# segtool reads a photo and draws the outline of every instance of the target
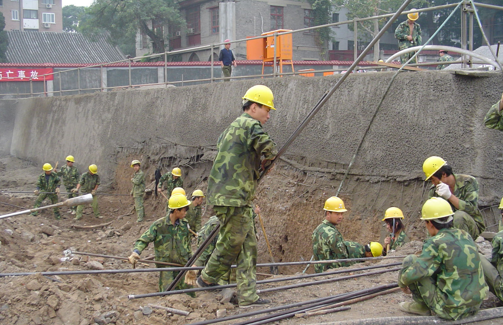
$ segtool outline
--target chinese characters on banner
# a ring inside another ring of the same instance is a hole
[[[44,80],[44,74],[48,74],[53,72],[53,68],[0,68],[0,82],[23,81],[30,81],[30,77],[33,82],[37,81],[52,80],[54,79],[54,74],[46,75]]]

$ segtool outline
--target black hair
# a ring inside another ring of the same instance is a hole
[[[251,105],[255,103],[256,104],[260,106],[258,107],[262,107],[263,105],[249,100],[245,102],[242,107],[243,109],[243,111],[245,111],[249,109],[250,109]]]
[[[180,211],[184,209],[187,209],[187,211],[189,207],[187,206],[184,207],[176,209],[172,209],[172,211]]]
[[[396,218],[391,218],[383,220],[393,229],[393,219],[395,219],[395,232],[405,230],[405,228],[401,220],[402,219]]]
[[[452,228],[453,226],[453,220],[450,221],[446,223],[441,223],[434,221],[437,220],[438,220],[442,222],[445,222],[449,216],[447,217],[441,218],[433,220],[429,220],[436,229],[438,230]]]
[[[364,245],[365,252],[371,252],[370,245],[371,244],[368,244]]]
[[[452,167],[449,165],[444,165],[436,172],[432,175],[439,179],[441,179],[444,173],[447,177],[453,174]]]

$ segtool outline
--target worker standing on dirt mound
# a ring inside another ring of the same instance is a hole
[[[35,200],[34,208],[38,208],[45,199],[48,198],[50,199],[52,204],[58,203],[58,197],[60,190],[60,179],[55,172],[53,174],[53,168],[50,163],[45,163],[43,166],[44,173],[40,175],[36,184],[37,188],[33,193],[38,196],[36,202]],[[55,219],[61,219],[58,206],[53,208]],[[39,212],[34,212],[30,214],[33,216],[37,216]]]
[[[503,121],[502,117],[503,103],[503,93],[500,100],[500,101],[494,104],[487,113],[484,120],[485,124],[486,127],[492,129],[503,131]]]
[[[346,210],[344,203],[340,198],[333,196],[326,200],[324,207],[325,213],[325,219],[314,231],[312,235],[313,254],[314,260],[323,261],[323,260],[344,259],[349,258],[349,253],[342,236],[336,226],[342,223]],[[353,262],[337,262],[339,263],[321,264],[316,264],[314,265],[316,273],[320,273],[328,269],[349,266],[355,263]]]
[[[173,190],[177,187],[183,188],[183,182],[181,169],[177,167],[174,167],[171,172],[168,172],[161,177],[159,183],[158,187],[158,191],[163,192],[163,188],[167,189],[166,190],[166,197],[168,201],[170,197]],[[166,211],[170,210],[169,209],[168,206],[169,204],[167,202]]]
[[[232,263],[237,262],[237,286],[239,306],[245,308],[250,306],[270,303],[270,301],[259,297],[256,291],[256,273],[257,243],[253,220],[252,201],[254,197],[260,170],[265,168],[275,157],[278,151],[275,143],[261,126],[270,119],[270,110],[275,110],[273,101],[274,97],[272,92],[268,87],[261,85],[256,85],[247,90],[243,98],[243,114],[234,120],[226,130],[220,135],[217,145],[218,151],[211,170],[208,182],[208,204],[213,205],[215,213],[221,224],[218,242],[205,268],[197,280],[197,286],[204,287],[214,285],[229,271]]]
[[[401,220],[405,218],[404,217],[402,210],[396,207],[391,207],[386,210],[384,218],[381,220],[385,222],[386,229],[391,234],[385,237],[384,242],[384,255],[388,254],[388,245],[390,250],[396,250],[396,248],[402,246],[410,240],[405,232],[405,228]]]
[[[365,245],[362,245],[356,242],[348,241],[343,241],[348,251],[349,258],[357,258],[374,257],[378,257],[382,255],[383,251],[383,247],[380,243],[376,242],[371,242]]]
[[[100,184],[100,178],[97,173],[98,169],[96,165],[94,163],[88,167],[89,171],[82,174],[76,188],[71,191],[76,194],[80,189],[82,194],[86,194],[90,193],[93,197],[92,206],[94,214],[96,218],[101,218],[98,208],[98,203],[97,199],[96,192]],[[78,205],[76,212],[76,216],[73,220],[78,220],[82,219],[82,214],[84,209],[84,205]]]
[[[478,206],[479,189],[477,180],[473,176],[458,174],[454,174],[452,168],[442,157],[432,156],[425,160],[423,164],[423,170],[426,177],[425,182],[430,178],[433,185],[430,189],[428,194],[429,198],[436,197],[441,197],[448,201],[455,212],[453,223],[454,228],[466,230],[472,237],[474,241],[486,228],[484,220]]]
[[[433,311],[438,317],[450,320],[455,320],[474,315],[479,311],[482,301],[486,297],[488,288],[484,279],[484,274],[477,246],[469,234],[463,230],[453,228],[453,217],[454,213],[449,203],[441,198],[434,197],[426,201],[422,208],[422,215],[421,220],[425,220],[425,226],[431,237],[425,240],[420,256],[410,255],[404,259],[402,268],[399,273],[398,280],[399,287],[407,294],[411,294],[415,302],[403,302],[399,304],[401,311],[422,315],[430,315]]]
[[[130,194],[134,197],[135,209],[137,213],[137,222],[143,222],[145,214],[144,211],[144,205],[145,181],[144,173],[141,169],[141,164],[139,160],[132,160],[131,166],[135,171],[131,179],[133,186]]]
[[[128,259],[130,263],[134,266],[139,259],[142,252],[151,242],[154,242],[155,256],[156,261],[175,263],[185,265],[191,257],[190,240],[190,234],[188,226],[188,222],[184,219],[190,202],[184,195],[178,194],[170,196],[169,203],[169,213],[163,218],[159,219],[152,224],[147,231],[145,231],[135,243],[133,252]],[[160,273],[159,280],[159,292],[165,291],[172,282],[179,272],[177,271],[165,271]],[[176,289],[184,289],[188,287],[183,280],[177,284]],[[164,268],[167,266],[155,264],[159,268]]]
[[[75,160],[73,156],[70,155],[66,157],[66,166],[63,166],[59,172],[55,168],[54,171],[57,175],[63,179],[63,183],[68,193],[68,198],[73,198],[78,195],[72,192],[72,191],[77,185],[79,181],[79,174],[78,170],[74,165]],[[71,206],[71,214],[76,214],[76,206]]]
[[[191,229],[197,233],[200,231],[201,227],[202,206],[204,199],[204,193],[200,190],[195,190],[192,194],[192,202],[188,210],[186,217],[189,223]]]

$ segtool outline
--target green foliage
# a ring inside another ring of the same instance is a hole
[[[7,49],[9,43],[7,33],[4,29],[5,27],[5,19],[4,15],[0,11],[0,63],[6,63],[7,61],[6,53]]]
[[[63,30],[66,32],[77,32],[79,24],[89,18],[89,16],[85,14],[85,7],[79,6],[70,5],[62,8],[63,22]]]
[[[311,6],[313,12],[314,22],[314,26],[317,26],[327,24],[331,22],[332,4],[332,0],[308,0]],[[330,34],[330,27],[325,27],[316,30],[315,34],[318,47],[322,50],[321,55],[323,56],[326,51],[326,48],[329,40],[331,39]]]

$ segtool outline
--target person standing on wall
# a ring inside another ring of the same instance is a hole
[[[412,47],[421,45],[422,41],[421,31],[421,27],[416,21],[419,17],[419,12],[413,12],[408,14],[407,15],[407,20],[399,24],[395,31],[395,38],[398,39],[398,46],[400,51]],[[406,63],[416,52],[410,52],[400,56],[400,60],[402,64]],[[417,57],[415,59],[416,63],[418,62]],[[413,11],[416,9],[410,9]]]
[[[230,81],[230,79],[232,71],[232,64],[235,68],[237,65],[233,52],[230,49],[231,44],[229,39],[224,40],[224,47],[220,52],[219,56],[219,60],[221,64],[222,72],[225,78],[224,81]]]
[[[439,53],[440,58],[436,61],[439,62],[449,62],[454,60],[453,57],[448,54],[448,51],[444,50],[440,50]],[[442,65],[437,65],[436,69],[439,70],[445,69],[450,64],[446,64]]]

